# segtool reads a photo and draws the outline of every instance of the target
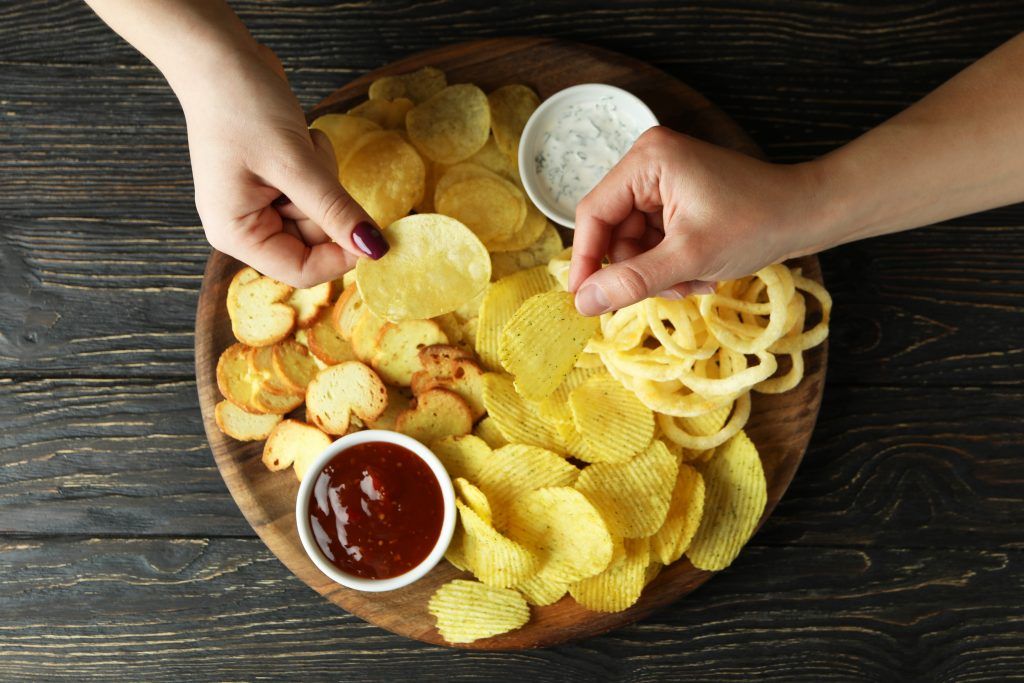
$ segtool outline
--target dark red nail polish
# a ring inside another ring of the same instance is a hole
[[[363,221],[357,224],[353,231],[352,236],[353,242],[357,247],[371,258],[375,260],[384,256],[388,251],[390,247],[383,235],[378,229],[368,222]]]
[[[273,206],[282,206],[286,204],[290,203],[290,199],[286,195],[282,194],[271,202]]]

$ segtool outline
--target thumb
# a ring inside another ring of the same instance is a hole
[[[373,259],[380,259],[389,249],[389,244],[375,223],[365,211],[344,189],[339,182],[330,143],[320,131],[311,131],[315,149],[303,149],[285,181],[278,184],[277,188],[287,196],[299,211],[319,226],[328,237],[345,250],[357,256],[367,256]]]
[[[575,304],[581,314],[591,316],[622,308],[656,295],[678,283],[688,281],[687,273],[680,272],[685,260],[679,242],[668,236],[652,249],[594,272],[581,285],[576,294]]]

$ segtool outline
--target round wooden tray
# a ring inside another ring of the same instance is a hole
[[[214,250],[207,264],[197,310],[195,345],[198,392],[207,434],[219,470],[243,514],[272,552],[300,579],[340,607],[384,629],[425,642],[444,645],[425,606],[436,587],[463,574],[445,562],[411,587],[387,593],[360,593],[338,586],[317,570],[302,549],[295,527],[294,504],[298,484],[291,472],[271,473],[260,462],[262,443],[242,443],[226,437],[217,428],[212,414],[220,397],[215,377],[217,357],[233,340],[225,305],[226,285],[241,263]],[[373,79],[432,65],[447,71],[449,82],[474,82],[486,91],[507,83],[526,83],[544,98],[570,85],[589,82],[611,83],[633,92],[647,103],[665,126],[756,156],[761,151],[734,122],[695,91],[669,75],[641,61],[590,46],[533,38],[507,38],[465,43],[417,54],[369,73],[331,94],[309,114],[310,119],[325,113],[343,111],[363,100]],[[786,490],[804,454],[815,423],[823,391],[827,348],[825,344],[806,353],[806,377],[796,389],[781,395],[753,395],[753,411],[747,430],[760,451],[768,484],[768,499],[762,524]],[[637,620],[692,591],[713,575],[696,569],[685,558],[664,569],[631,609],[611,615],[584,610],[568,597],[549,607],[533,608],[531,622],[519,630],[468,645],[476,649],[516,649],[541,647],[595,635]],[[806,256],[798,262],[807,276],[821,281],[818,259]]]

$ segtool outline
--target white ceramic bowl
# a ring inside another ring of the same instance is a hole
[[[535,159],[543,147],[543,131],[569,106],[608,97],[613,98],[617,107],[636,122],[641,132],[658,124],[658,120],[646,104],[630,92],[611,85],[591,83],[573,86],[560,91],[545,100],[533,113],[523,129],[518,154],[518,161],[521,180],[531,200],[547,217],[566,228],[574,228],[575,216],[567,213],[551,197],[544,183],[537,177]]]
[[[408,436],[387,430],[364,430],[341,437],[328,447],[311,463],[300,485],[296,502],[296,524],[302,544],[309,557],[322,572],[337,583],[356,590],[375,592],[389,591],[406,586],[421,578],[440,562],[450,543],[455,529],[456,515],[455,496],[451,480],[439,459],[423,444]],[[386,442],[405,448],[419,457],[429,466],[441,489],[444,510],[441,530],[436,545],[422,562],[401,575],[386,579],[373,579],[355,576],[342,571],[325,557],[315,541],[309,522],[309,503],[311,491],[318,476],[330,460],[336,455],[353,446],[369,442]]]

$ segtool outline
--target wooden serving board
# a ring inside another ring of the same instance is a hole
[[[296,532],[293,508],[298,484],[291,472],[271,473],[260,462],[262,443],[241,443],[221,434],[212,415],[220,396],[214,374],[219,353],[234,341],[225,305],[226,285],[242,264],[214,250],[208,261],[197,310],[195,346],[198,391],[207,434],[218,467],[242,513],[269,548],[299,578],[332,602],[367,621],[401,635],[434,644],[443,644],[426,609],[427,599],[441,584],[463,575],[445,561],[415,585],[389,593],[360,593],[339,586],[320,573],[305,554]],[[566,87],[585,82],[603,82],[623,87],[645,100],[665,126],[756,156],[761,151],[733,121],[688,86],[650,65],[616,53],[584,45],[532,38],[505,38],[454,45],[412,56],[360,77],[327,97],[309,115],[310,120],[328,112],[343,112],[366,98],[367,88],[374,78],[431,65],[446,70],[450,82],[473,82],[487,91],[506,83],[524,83],[534,88],[542,99]],[[796,389],[778,396],[754,394],[752,415],[746,429],[761,453],[768,484],[768,499],[762,524],[785,492],[804,454],[815,423],[823,390],[827,351],[825,344],[806,353],[806,377]],[[541,647],[595,635],[637,620],[691,592],[713,575],[696,569],[685,558],[662,571],[631,609],[611,615],[585,610],[567,597],[551,607],[532,608],[532,621],[520,630],[468,645],[477,649],[517,649]],[[820,281],[822,276],[816,257],[799,259],[806,275]]]

